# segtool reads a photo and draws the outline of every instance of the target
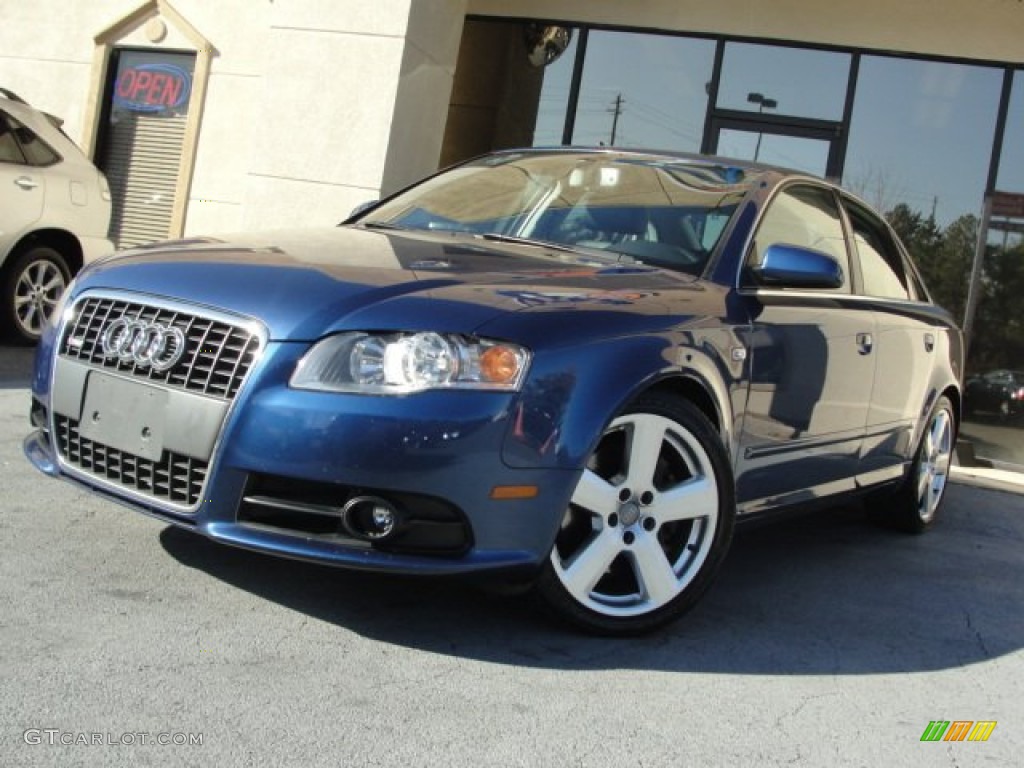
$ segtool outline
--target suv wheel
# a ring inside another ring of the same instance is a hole
[[[58,251],[46,246],[36,246],[30,248],[15,258],[5,276],[0,304],[10,336],[16,341],[31,343],[38,341],[47,322],[52,315],[70,280],[70,271],[64,258]]]

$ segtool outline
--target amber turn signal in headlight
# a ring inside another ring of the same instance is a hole
[[[526,349],[509,343],[461,335],[420,332],[383,333],[350,332],[328,337],[315,344],[299,363],[289,382],[292,388],[377,394],[405,394],[433,389],[475,389],[516,391],[524,379],[530,356]]]
[[[496,345],[485,350],[480,356],[480,370],[482,379],[491,383],[502,384],[514,380],[520,373],[522,362],[521,352],[506,345]]]

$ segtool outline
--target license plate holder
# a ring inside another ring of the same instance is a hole
[[[155,387],[99,372],[91,372],[88,377],[79,431],[84,438],[151,461],[160,461],[164,448],[165,415],[167,408],[168,396],[166,391]]]

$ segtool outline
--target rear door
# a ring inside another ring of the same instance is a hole
[[[848,214],[860,276],[859,289],[876,316],[875,356],[876,360],[860,475],[861,482],[867,484],[900,476],[916,442],[915,425],[926,418],[932,395],[932,378],[937,359],[949,356],[945,317],[928,299],[905,260],[903,253],[887,224],[866,206],[844,196],[844,206]]]
[[[28,130],[4,111],[0,109],[0,259],[5,255],[17,237],[41,217],[45,198],[45,175],[30,163],[23,150],[17,135]]]

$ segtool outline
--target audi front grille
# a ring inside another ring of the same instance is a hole
[[[204,311],[171,302],[141,302],[118,293],[89,294],[74,304],[61,329],[51,391],[53,441],[63,469],[96,485],[177,514],[193,514],[201,502],[215,448],[232,403],[259,354],[265,334],[259,325],[230,315]],[[112,412],[115,426],[105,428]],[[194,420],[197,413],[204,414],[200,423]],[[146,439],[138,441],[140,428]]]
[[[258,336],[251,329],[179,310],[108,298],[87,298],[76,305],[74,313],[64,332],[60,345],[60,355],[74,360],[168,386],[230,400],[234,397],[254,360],[260,344]],[[122,319],[181,330],[185,339],[184,354],[176,365],[166,370],[158,370],[159,366],[145,365],[124,356],[105,356],[101,342],[104,331],[112,324]]]

